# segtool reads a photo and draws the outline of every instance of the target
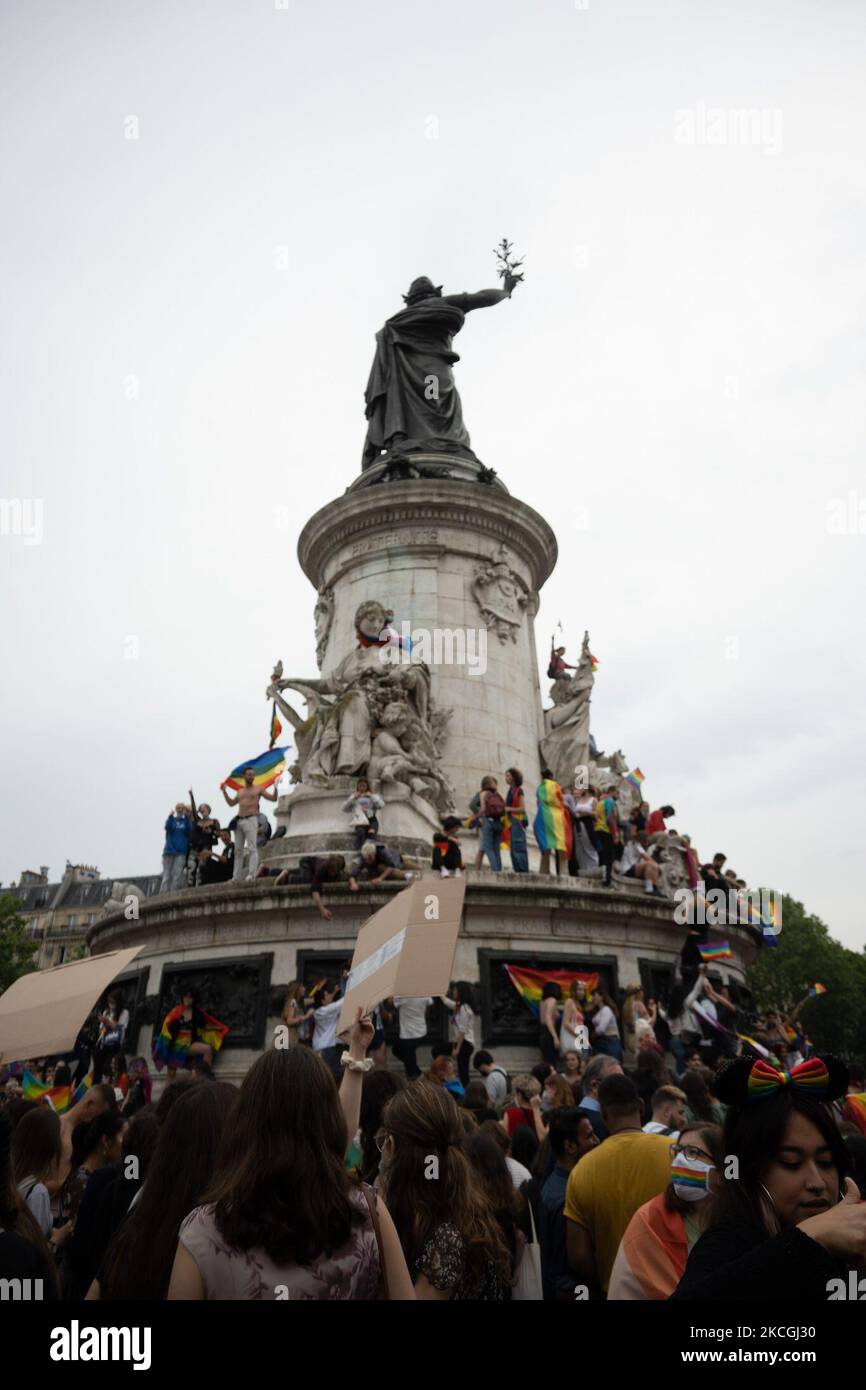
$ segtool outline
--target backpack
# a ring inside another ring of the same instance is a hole
[[[506,805],[501,795],[495,791],[487,791],[486,796],[485,809],[484,813],[487,817],[495,819],[501,819],[504,815],[506,811]]]
[[[511,1077],[504,1068],[498,1065],[496,1065],[491,1068],[489,1074],[498,1073],[504,1077],[506,1086],[506,1095],[512,1095],[512,1088]]]

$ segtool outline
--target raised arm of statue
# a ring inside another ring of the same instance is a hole
[[[276,684],[271,684],[266,693],[267,698],[274,700],[278,708],[287,718],[295,730],[306,722],[280,694]],[[293,683],[280,681],[279,687]]]
[[[502,289],[485,289],[477,292],[448,295],[442,295],[442,301],[453,305],[467,313],[475,309],[486,307],[491,307],[510,297],[514,282],[509,287],[506,281],[506,287]]]

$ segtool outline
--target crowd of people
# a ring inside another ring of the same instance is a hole
[[[623,810],[617,789],[582,785],[564,791],[546,768],[536,792],[537,812],[531,828],[522,771],[512,766],[504,772],[504,796],[495,775],[485,775],[463,818],[446,815],[432,841],[430,866],[443,876],[465,874],[461,834],[469,828],[478,836],[473,868],[502,872],[505,849],[514,873],[529,873],[529,836],[533,832],[540,851],[539,872],[594,878],[606,889],[630,879],[648,895],[660,896],[667,837],[675,836],[690,889],[740,894],[747,891],[746,882],[726,866],[726,856],[720,852],[704,863],[688,835],[679,835],[666,824],[677,812],[667,804],[652,811],[647,801]],[[278,800],[276,791],[256,787],[254,769],[248,768],[235,795],[222,785],[223,797],[238,813],[223,828],[207,802],[197,806],[191,791],[189,803],[178,802],[166,821],[160,893],[241,880],[274,879],[274,886],[297,884],[309,886],[315,906],[326,921],[332,916],[322,896],[325,885],[342,883],[355,892],[362,882],[406,881],[419,867],[405,862],[401,852],[383,841],[379,822],[386,802],[362,776],[341,807],[356,848],[353,863],[340,853],[302,855],[292,869],[259,862],[259,853],[271,838],[282,838],[286,827],[273,830],[260,802]]]
[[[701,1001],[735,1004],[700,968],[682,1006],[645,999],[634,984],[618,1000],[578,979],[563,1001],[559,987],[546,988],[539,1013],[541,1062],[516,1076],[477,1042],[474,988],[459,981],[438,1001],[450,1023],[448,1040],[434,1044],[426,1070],[418,1063],[433,997],[389,999],[338,1037],[344,977],[290,985],[283,1010],[285,1040],[256,1060],[239,1087],[219,1080],[204,1049],[190,1050],[155,1102],[146,1059],[125,1060],[121,1001],[107,1000],[87,1090],[64,1114],[25,1097],[13,1077],[0,1089],[0,1277],[41,1278],[46,1298],[159,1300],[308,1298],[560,1301],[829,1297],[830,1284],[866,1258],[866,1139],[846,1098],[864,1090],[863,1069],[815,1054],[795,1018],[774,1011],[750,1023],[754,1035],[733,1054],[705,1022]],[[40,1081],[55,1088],[72,1079],[69,1063],[33,1063]],[[207,1020],[190,989],[171,1017]],[[401,1069],[389,1064],[387,1034]]]

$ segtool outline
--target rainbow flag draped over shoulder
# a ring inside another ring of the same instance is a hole
[[[584,982],[588,999],[598,990],[599,974],[559,969],[546,971],[514,966],[506,964],[504,967],[510,981],[534,1016],[538,1016],[543,986],[549,983],[554,983],[559,987],[562,1002],[567,998],[572,984],[579,980]]]
[[[275,747],[266,752],[238,764],[225,780],[224,785],[236,790],[245,785],[244,773],[247,768],[252,768],[254,772],[253,786],[259,790],[265,790],[278,780],[285,768],[288,749]]]
[[[731,959],[733,954],[728,940],[698,944],[698,950],[703,962],[708,963],[720,960]]]
[[[843,1119],[855,1124],[865,1136],[866,1134],[866,1092],[855,1094],[851,1094],[846,1097],[843,1107]]]
[[[544,779],[536,789],[537,810],[533,825],[535,836],[540,849],[544,852],[556,851],[570,855],[572,848],[573,828],[571,815],[564,803],[563,792],[558,783],[551,779]]]
[[[174,1069],[187,1066],[189,1058],[189,1050],[194,1040],[208,1044],[216,1054],[229,1030],[228,1026],[220,1022],[202,1010],[195,1010],[194,1014],[203,1022],[196,1029],[197,1037],[193,1038],[194,1020],[183,1020],[184,1007],[180,1003],[166,1015],[159,1034],[153,1044],[153,1059],[158,1071],[166,1066]]]

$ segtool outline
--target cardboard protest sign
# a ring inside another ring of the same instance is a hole
[[[394,897],[365,923],[359,932],[346,989],[339,1025],[340,1032],[350,1028],[359,1006],[365,1014],[384,999],[394,995],[411,997],[436,996],[446,993],[450,981],[465,893],[465,878],[429,878],[416,881]]]
[[[24,1061],[71,1051],[82,1025],[106,988],[125,969],[142,948],[139,946],[90,957],[19,977],[0,997],[0,1057],[5,1061]]]

